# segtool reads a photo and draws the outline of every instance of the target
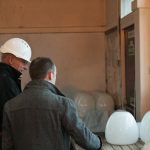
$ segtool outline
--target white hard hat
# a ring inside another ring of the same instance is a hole
[[[31,49],[27,42],[25,40],[18,38],[12,38],[10,39],[3,44],[0,48],[0,52],[3,53],[10,53],[14,55],[19,58],[23,59],[29,62],[32,62],[30,61],[31,57]]]

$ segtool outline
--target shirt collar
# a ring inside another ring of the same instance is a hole
[[[49,82],[45,80],[33,80],[31,81],[26,85],[25,90],[31,87],[36,87],[34,88],[41,86],[39,87],[47,88],[53,93],[61,96],[65,96],[56,86]]]

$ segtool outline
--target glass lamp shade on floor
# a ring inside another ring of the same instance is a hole
[[[110,116],[106,125],[105,132],[105,136],[108,143],[116,145],[124,145],[133,144],[137,142],[139,135],[139,130],[136,122],[134,118],[130,112],[124,111],[119,110],[121,111],[116,111]]]

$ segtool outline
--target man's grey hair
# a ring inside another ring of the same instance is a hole
[[[49,70],[50,71],[54,73],[56,68],[55,64],[53,62],[50,58],[46,57],[38,57],[34,59],[31,63],[29,69],[29,73],[32,80],[39,79],[44,79],[46,76]]]
[[[0,56],[1,61],[3,62],[6,58],[6,57],[11,56],[13,55],[9,53],[1,53]]]

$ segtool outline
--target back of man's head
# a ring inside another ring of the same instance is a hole
[[[53,73],[57,72],[56,71],[56,67],[55,65],[50,58],[44,57],[38,57],[34,59],[31,63],[29,69],[29,73],[32,80],[45,79],[45,78],[47,75],[49,71]]]

